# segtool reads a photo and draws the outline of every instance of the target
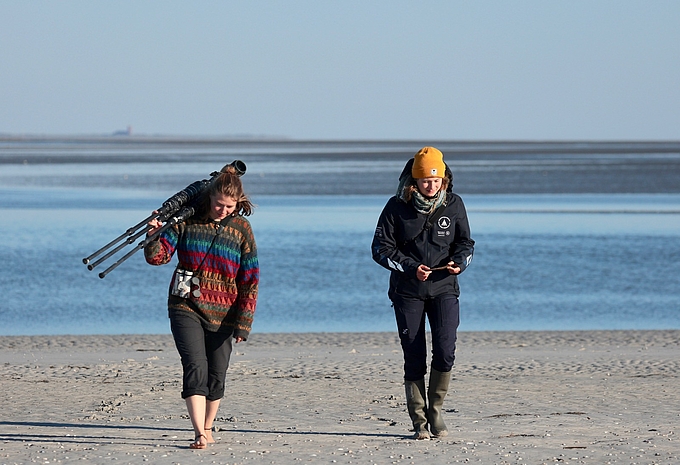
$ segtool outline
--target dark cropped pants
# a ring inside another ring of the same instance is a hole
[[[427,371],[426,326],[425,319],[427,315],[432,337],[432,368],[440,372],[449,372],[454,365],[457,334],[457,329],[459,325],[459,301],[455,295],[445,295],[430,299],[410,299],[394,294],[392,297],[402,350],[404,355],[404,379],[410,381],[416,381],[424,378]]]
[[[171,329],[177,349],[181,358],[183,369],[183,389],[181,395],[183,399],[195,395],[205,396],[208,400],[213,401],[221,399],[224,395],[226,374],[232,350],[232,334],[212,332],[204,330],[199,319],[191,314],[179,312],[170,312]]]

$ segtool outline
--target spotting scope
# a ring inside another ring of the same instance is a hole
[[[146,237],[105,270],[97,275],[103,279],[107,274],[159,236],[167,229],[190,218],[194,214],[198,203],[203,196],[223,171],[217,171],[210,174],[210,179],[196,181],[170,197],[153,213],[87,257],[82,260],[90,271],[130,245],[142,236],[149,233],[153,228],[147,224],[152,220],[156,219],[163,223],[162,227]],[[240,160],[235,160],[226,167],[232,167],[239,177],[246,173],[246,164]],[[109,251],[94,261],[94,259],[108,250]]]

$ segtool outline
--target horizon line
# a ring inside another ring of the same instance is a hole
[[[125,141],[134,142],[155,141],[218,142],[269,142],[292,143],[335,143],[339,144],[368,143],[379,143],[396,144],[428,141],[433,143],[440,142],[451,144],[676,144],[680,144],[680,139],[636,138],[623,139],[547,138],[519,138],[515,139],[501,138],[481,138],[477,139],[465,138],[310,138],[299,138],[279,135],[227,134],[219,135],[165,134],[125,133],[78,133],[66,134],[42,133],[0,133],[0,142],[13,141],[47,141],[51,140],[60,141]]]

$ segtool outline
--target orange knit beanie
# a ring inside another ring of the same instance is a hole
[[[437,149],[433,147],[424,147],[415,154],[412,170],[412,177],[415,179],[435,177],[441,178],[445,178],[445,165],[443,159],[443,154]]]

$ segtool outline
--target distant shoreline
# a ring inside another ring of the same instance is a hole
[[[237,158],[249,165],[244,181],[249,194],[296,195],[392,195],[405,162],[423,145],[434,145],[441,149],[454,174],[454,189],[458,194],[553,193],[678,193],[680,189],[677,179],[680,172],[680,141],[509,141],[309,140],[245,138],[134,136],[30,136],[0,135],[0,166],[11,166],[14,172],[0,177],[0,185],[121,187],[135,189],[158,188],[173,190],[195,181],[195,177],[168,170],[157,176],[155,165],[178,166],[184,164],[207,163],[211,166],[204,175]],[[130,172],[116,174],[114,170],[103,170],[95,176],[80,173],[78,166],[63,171],[51,169],[59,166],[80,165],[87,167],[105,164],[121,166],[130,164]]]
[[[440,147],[448,153],[483,153],[506,154],[541,153],[591,153],[598,154],[621,153],[680,153],[680,140],[461,140],[439,139],[410,139],[398,140],[376,139],[292,139],[274,136],[176,136],[154,135],[24,135],[0,134],[0,150],[3,143],[36,144],[109,144],[115,146],[179,145],[193,147],[217,147],[222,146],[232,148],[294,148],[359,149],[368,147],[390,149],[402,149],[430,145]]]

